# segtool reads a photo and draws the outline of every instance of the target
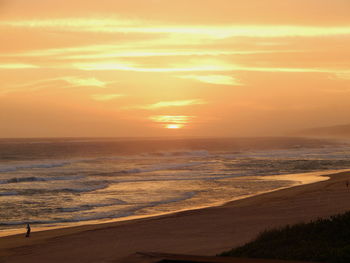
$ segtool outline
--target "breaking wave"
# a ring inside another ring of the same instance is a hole
[[[0,184],[10,184],[14,183],[31,182],[35,182],[52,181],[71,180],[75,180],[77,179],[84,178],[84,176],[72,176],[50,177],[37,177],[33,176],[31,177],[16,177],[8,179],[2,180],[0,180]]]
[[[212,155],[206,150],[201,150],[187,151],[183,150],[185,151],[163,151],[147,153],[146,153],[141,156],[152,157],[204,157]]]
[[[90,192],[107,188],[109,184],[105,182],[103,183],[99,182],[98,180],[97,185],[69,187],[57,188],[49,189],[31,188],[23,189],[19,189],[13,190],[9,189],[4,192],[0,192],[0,196],[21,195],[26,196],[30,196],[40,194],[45,194],[50,193],[48,194],[63,193],[81,193]]]
[[[0,166],[0,173],[9,172],[14,172],[20,170],[32,169],[36,169],[41,168],[46,169],[50,168],[61,167],[71,164],[72,163],[68,161],[64,161],[65,162],[42,163],[28,164],[20,164],[9,166]]]
[[[36,220],[18,221],[4,222],[0,222],[0,226],[13,226],[27,224],[27,223],[34,224],[54,224],[85,221],[97,220],[108,219],[112,219],[130,216],[134,215],[138,211],[147,208],[149,208],[164,204],[181,201],[188,199],[192,197],[197,193],[194,192],[187,192],[178,197],[155,202],[151,202],[146,204],[141,204],[136,206],[132,208],[127,211],[117,211],[103,212],[92,215],[83,216],[83,215],[74,216],[70,218],[59,218],[52,220]],[[121,200],[115,200],[118,201],[114,203],[100,204],[85,205],[77,207],[65,208],[56,208],[62,212],[68,212],[72,213],[81,211],[90,210],[94,208],[107,206],[122,205],[126,203]]]
[[[151,172],[165,170],[179,170],[200,165],[205,164],[205,162],[192,162],[188,163],[184,163],[170,164],[165,164],[153,165],[149,167],[145,168],[137,168],[125,170],[123,170],[115,172],[117,174],[123,174],[142,173]]]

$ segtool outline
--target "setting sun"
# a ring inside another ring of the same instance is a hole
[[[169,124],[165,125],[165,128],[170,129],[179,129],[184,127],[184,125],[180,124]]]

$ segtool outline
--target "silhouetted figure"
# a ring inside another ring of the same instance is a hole
[[[346,186],[348,189],[349,185],[349,181],[346,181]]]
[[[30,225],[28,223],[27,225],[26,229],[27,227],[27,232],[25,237],[30,237],[31,229]]]

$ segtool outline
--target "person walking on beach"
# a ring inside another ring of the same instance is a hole
[[[30,237],[31,229],[30,225],[29,224],[28,222],[26,229],[27,227],[27,232],[25,237]]]
[[[349,181],[347,179],[346,184],[347,189],[349,186]]]

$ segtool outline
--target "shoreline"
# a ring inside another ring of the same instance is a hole
[[[249,241],[259,233],[269,228],[305,221],[309,221],[315,218],[329,216],[350,210],[350,189],[346,188],[345,181],[350,180],[350,172],[337,172],[329,175],[330,179],[314,183],[301,185],[229,202],[221,206],[190,210],[158,216],[118,222],[62,228],[48,231],[32,232],[32,236],[26,239],[23,234],[3,237],[0,238],[0,259],[4,258],[12,262],[63,262],[97,262],[104,262],[104,260],[120,260],[138,251],[147,251],[194,254],[213,255]]]
[[[111,224],[119,222],[125,222],[142,219],[146,219],[155,217],[159,217],[183,212],[187,211],[204,209],[212,207],[218,207],[223,206],[229,203],[257,196],[264,194],[282,190],[308,184],[320,182],[330,178],[326,176],[336,173],[350,171],[350,169],[336,169],[334,170],[330,170],[309,172],[292,174],[273,175],[265,176],[251,176],[243,177],[248,179],[253,178],[269,179],[283,181],[295,181],[291,185],[285,186],[270,190],[258,192],[248,195],[238,196],[232,199],[218,202],[205,204],[201,206],[185,208],[183,209],[160,213],[145,215],[135,215],[123,217],[107,219],[101,219],[64,223],[57,223],[57,225],[47,226],[46,224],[40,225],[34,225],[32,233],[36,233],[44,231],[50,231],[71,228],[102,225]],[[18,228],[0,229],[0,238],[9,236],[20,235],[24,233],[24,227]],[[240,177],[232,177],[236,179]]]

